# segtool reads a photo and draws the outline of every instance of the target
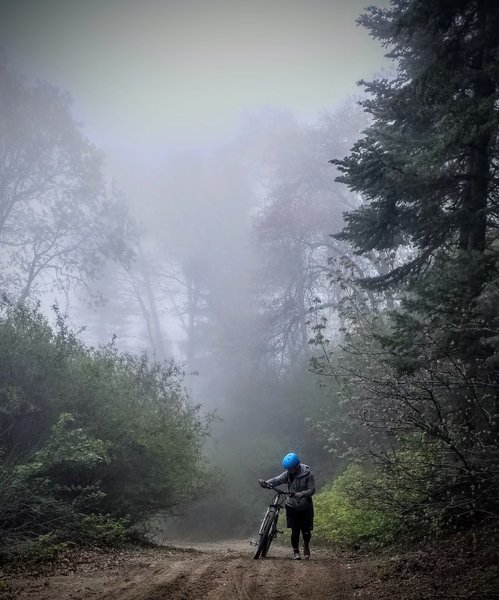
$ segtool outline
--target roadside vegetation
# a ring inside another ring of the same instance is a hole
[[[0,370],[2,377],[0,392],[0,443],[2,450],[0,469],[0,552],[3,557],[19,554],[49,555],[72,544],[116,544],[143,531],[152,515],[171,513],[196,496],[198,490],[207,484],[208,471],[202,453],[203,442],[208,433],[208,422],[190,402],[183,387],[181,370],[175,364],[161,365],[148,359],[119,352],[112,344],[102,348],[87,348],[59,314],[55,326],[37,309],[3,303],[0,315]]]

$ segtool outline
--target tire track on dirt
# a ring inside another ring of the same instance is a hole
[[[353,598],[352,587],[343,569],[330,560],[302,561],[300,562],[278,557],[255,561],[249,556],[231,556],[211,554],[181,561],[170,562],[166,567],[128,583],[128,589],[116,589],[108,595],[100,596],[106,600],[259,600],[263,597],[269,600],[303,600],[304,597],[316,600],[328,600],[332,597],[338,600],[345,600]]]
[[[218,586],[218,577],[213,569],[213,561],[202,557],[179,561],[172,561],[166,566],[149,573],[143,574],[139,577],[134,578],[133,582],[127,584],[127,589],[116,589],[101,597],[107,600],[193,600],[199,598],[204,599],[213,588]]]
[[[247,557],[241,557],[227,562],[222,575],[206,597],[206,600],[260,600],[264,597],[268,600],[303,600],[303,598],[312,598],[316,600],[329,600],[333,597],[339,600],[346,600],[354,597],[351,573],[331,559],[323,559],[307,561],[292,561],[288,558],[275,557],[257,561],[253,561]]]
[[[356,597],[355,574],[329,555],[316,556],[310,561],[292,561],[288,552],[277,546],[270,558],[253,560],[251,551],[234,550],[220,545],[218,548],[203,552],[195,550],[191,553],[170,552],[166,555],[152,552],[135,560],[129,560],[119,565],[89,573],[72,573],[65,576],[56,575],[43,582],[35,580],[11,580],[19,594],[8,597],[31,600],[261,600],[300,600],[304,598],[316,600],[349,600]]]

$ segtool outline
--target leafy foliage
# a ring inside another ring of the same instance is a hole
[[[384,508],[380,508],[370,497],[365,495],[365,491],[373,485],[379,484],[381,477],[373,473],[368,473],[358,465],[352,464],[328,486],[315,496],[315,506],[316,534],[320,539],[340,545],[350,545],[371,543],[376,544],[391,542],[398,528],[399,522],[398,515]]]
[[[406,530],[438,533],[450,527],[487,522],[499,518],[499,480],[497,475],[499,462],[496,386],[492,377],[490,348],[493,344],[491,337],[486,338],[487,353],[468,338],[468,353],[464,356],[461,341],[481,323],[485,312],[484,302],[496,297],[495,286],[489,286],[476,303],[475,320],[467,317],[460,326],[453,320],[444,320],[440,310],[438,320],[425,321],[425,315],[405,308],[388,315],[381,305],[377,310],[367,303],[364,291],[352,298],[350,307],[344,306],[348,328],[341,348],[332,348],[324,342],[322,330],[316,330],[316,340],[324,352],[313,361],[315,371],[336,381],[336,403],[347,409],[350,420],[357,424],[350,432],[336,416],[322,425],[329,433],[329,445],[333,451],[343,448],[346,455],[360,457],[384,474],[383,485],[366,488],[366,494],[375,504],[403,516]],[[468,361],[473,352],[474,361]],[[412,295],[406,302],[415,300]]]
[[[98,349],[86,348],[67,327],[64,318],[59,314],[56,330],[52,329],[39,311],[20,306],[3,305],[0,323],[0,369],[2,373],[0,424],[0,442],[4,452],[1,466],[0,529],[4,540],[52,534],[55,541],[108,541],[122,537],[126,527],[139,523],[144,524],[150,516],[162,511],[169,513],[195,496],[206,483],[208,471],[203,463],[202,448],[208,424],[199,412],[199,407],[190,404],[182,385],[181,372],[177,366],[152,363],[145,357],[136,357],[118,352],[113,345]]]

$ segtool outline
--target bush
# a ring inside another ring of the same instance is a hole
[[[82,543],[106,543],[122,539],[127,526],[146,522],[149,517],[160,512],[168,514],[197,496],[210,476],[203,457],[203,445],[208,432],[208,422],[189,401],[184,389],[181,370],[174,364],[156,364],[146,357],[120,353],[112,344],[101,349],[86,348],[58,314],[57,328],[52,328],[37,309],[4,305],[0,311],[0,446],[8,460],[0,458],[0,538],[7,543],[49,535],[55,544],[73,540]]]
[[[381,509],[372,502],[365,499],[363,492],[375,475],[367,473],[360,465],[350,465],[345,472],[341,475],[328,487],[315,496],[315,532],[318,538],[330,543],[343,545],[368,544],[385,544],[391,541],[398,527],[399,522],[397,516]]]

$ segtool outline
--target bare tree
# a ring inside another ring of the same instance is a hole
[[[101,157],[94,147],[86,141],[70,110],[70,97],[44,82],[29,83],[4,65],[0,65],[0,263],[1,267],[0,284],[5,293],[22,303],[32,294],[53,289],[65,291],[76,285],[84,284],[100,272],[105,261],[110,258],[125,258],[129,253],[126,241],[130,234],[131,226],[122,200],[114,190],[107,195],[102,174]]]

